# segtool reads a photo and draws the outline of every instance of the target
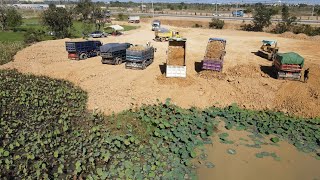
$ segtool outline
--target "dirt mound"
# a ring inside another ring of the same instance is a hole
[[[301,33],[296,35],[297,39],[306,40],[310,39],[310,37],[308,35]]]
[[[198,76],[205,79],[210,80],[214,79],[223,80],[226,78],[226,74],[221,72],[206,70],[204,71],[202,71],[198,73]]]
[[[320,41],[320,36],[319,35],[311,37],[312,40],[316,41]]]
[[[175,20],[171,20],[161,19],[161,24],[166,25],[174,26],[179,27],[186,27],[184,28],[191,27],[195,27],[197,23],[198,25],[198,26],[202,27],[207,28],[209,27],[209,23],[208,22],[200,21],[187,21]]]
[[[228,76],[241,77],[250,78],[254,78],[261,77],[262,75],[262,73],[259,67],[251,65],[237,65],[237,66],[227,69],[226,75],[227,74]]]
[[[224,52],[223,53],[224,49],[224,44],[222,42],[218,41],[211,41],[213,42],[209,42],[207,46],[207,49],[205,57],[211,59],[216,59],[221,57]]]
[[[184,58],[185,52],[183,47],[177,46],[170,46],[168,49],[168,65],[170,65],[183,66],[184,64]]]
[[[310,78],[307,83],[296,81],[289,81],[282,86],[279,90],[275,99],[276,108],[285,112],[289,113],[298,114],[307,117],[313,117],[317,116],[318,112],[320,112],[320,96],[319,98],[320,90],[320,83],[319,79],[320,73],[320,68],[316,66],[312,66],[310,69]]]
[[[177,85],[181,87],[186,87],[191,85],[194,84],[195,81],[193,77],[189,76],[188,76],[185,78],[168,78],[164,75],[166,74],[158,75],[156,79],[159,84],[166,85]]]
[[[291,32],[285,32],[279,35],[280,37],[289,38],[295,38],[296,36],[297,35]]]
[[[295,34],[291,32],[286,32],[284,33],[283,33],[279,35],[280,37],[289,38],[301,40],[308,40],[313,39],[307,35],[302,33],[296,34]]]

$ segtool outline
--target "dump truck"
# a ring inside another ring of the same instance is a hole
[[[140,23],[140,17],[138,16],[129,16],[128,19],[128,23]]]
[[[204,58],[202,61],[202,70],[212,70],[221,72],[223,68],[223,65],[224,57],[226,53],[225,48],[226,44],[226,40],[225,39],[217,38],[210,38],[208,42]]]
[[[277,41],[273,40],[263,40],[262,43],[263,43],[261,47],[260,46],[260,50],[257,53],[259,56],[269,60],[273,60],[274,59],[276,54],[278,53],[279,49],[277,45]]]
[[[179,33],[179,32],[171,30],[164,28],[160,28],[156,31],[155,32],[155,39],[156,41],[160,41],[162,42],[167,41],[171,38],[181,38],[180,34]]]
[[[171,38],[170,40],[169,38],[169,43],[168,47],[166,65],[166,77],[176,77],[185,78],[186,76],[186,40],[188,39],[182,38]]]
[[[93,41],[89,40],[91,41],[69,41],[65,42],[66,48],[67,53],[68,51],[68,58],[71,59],[77,60],[81,60],[96,56],[100,55],[100,46],[102,46],[102,43],[99,41]]]
[[[129,47],[131,48],[126,49],[126,59],[125,68],[128,69],[141,69],[141,70],[145,69],[153,62],[154,58],[154,54],[156,50],[156,48],[155,48],[148,43],[146,46],[142,45],[137,45]]]
[[[161,26],[161,24],[160,20],[154,20],[152,23],[152,31],[156,31],[159,30],[160,26]]]
[[[104,64],[109,64],[118,65],[126,61],[126,49],[127,49],[133,44],[127,43],[108,43],[110,44],[106,44],[100,47],[101,56],[102,58],[101,62]]]
[[[276,78],[279,79],[283,79],[300,80],[301,78],[301,72],[304,65],[304,58],[298,54],[294,52],[290,52],[288,53],[280,53],[276,54],[275,58],[273,62],[273,66],[276,74]]]

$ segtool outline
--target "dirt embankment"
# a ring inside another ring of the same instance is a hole
[[[148,68],[142,71],[125,69],[124,64],[116,66],[101,64],[101,57],[96,57],[81,61],[68,60],[64,42],[69,39],[40,42],[24,49],[17,54],[14,61],[0,67],[1,68],[15,68],[22,72],[69,80],[87,91],[89,96],[88,103],[88,108],[92,109],[97,108],[106,113],[119,112],[129,108],[134,104],[146,104],[155,103],[157,99],[163,101],[167,98],[171,98],[173,102],[180,106],[185,107],[195,106],[199,107],[218,106],[225,106],[236,103],[243,107],[253,109],[272,109],[287,112],[291,114],[308,117],[320,116],[320,101],[319,97],[320,81],[320,52],[318,48],[320,44],[316,41],[289,39],[270,34],[229,30],[224,31],[207,29],[183,28],[178,28],[183,36],[187,38],[186,53],[187,79],[177,79],[165,78],[163,74],[165,69],[163,65],[167,59],[168,43],[158,42],[153,42],[154,34],[150,29],[152,25],[142,23],[139,29],[127,32],[122,36],[99,39],[104,43],[117,42],[129,42],[133,44],[146,44],[149,40],[157,49],[154,61]],[[295,81],[287,81],[274,79],[270,67],[272,63],[253,54],[259,49],[262,39],[277,39],[280,47],[280,52],[294,51],[302,55],[306,61],[306,67],[310,67],[310,80],[306,83]],[[227,39],[226,51],[227,53],[224,60],[224,68],[221,74],[209,72],[199,72],[199,65],[204,56],[208,40],[213,36]]]

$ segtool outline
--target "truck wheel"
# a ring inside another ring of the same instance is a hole
[[[83,53],[81,55],[80,53],[79,59],[82,60],[87,59],[88,58],[87,54]]]
[[[147,61],[143,61],[142,64],[142,70],[146,69],[146,65],[147,67],[146,62]]]
[[[117,57],[115,63],[117,65],[118,65],[122,63],[122,59],[119,57]]]

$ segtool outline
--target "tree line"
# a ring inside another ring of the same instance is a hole
[[[105,18],[106,11],[100,8],[104,5],[100,3],[94,3],[90,0],[80,0],[80,2],[74,7],[65,8],[57,7],[53,4],[50,4],[48,9],[42,12],[40,16],[40,20],[41,24],[45,26],[52,33],[55,38],[61,38],[70,37],[72,33],[73,27],[73,20],[77,20],[83,22],[83,27],[82,27],[84,35],[90,33],[92,25],[93,24],[95,25],[96,29],[100,29],[103,23],[103,19]],[[16,8],[8,6],[0,6],[0,26],[2,31],[6,31],[15,30],[16,27],[22,25],[22,16],[20,12]],[[36,30],[30,30],[35,32],[27,32],[35,37],[38,37],[40,32]],[[37,41],[37,39],[34,40]]]

